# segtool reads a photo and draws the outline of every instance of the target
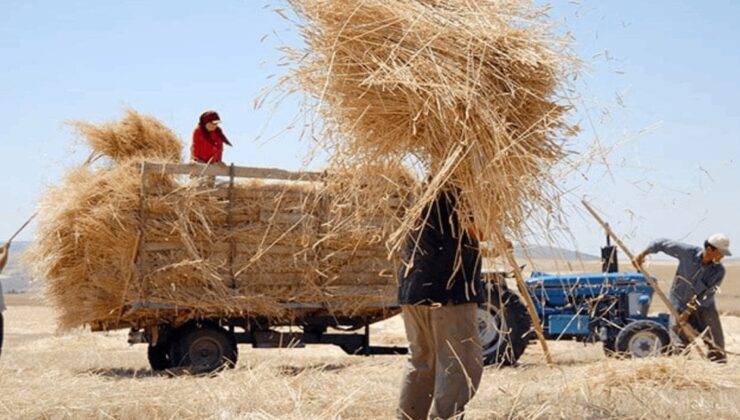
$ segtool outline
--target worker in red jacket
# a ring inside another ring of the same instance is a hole
[[[200,116],[198,125],[193,132],[193,137],[191,149],[191,158],[194,162],[209,164],[222,164],[223,145],[226,144],[232,146],[219,126],[220,122],[220,118],[217,112],[213,111],[206,111]]]

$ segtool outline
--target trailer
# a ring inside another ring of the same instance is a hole
[[[334,344],[350,355],[406,354],[407,348],[374,346],[370,342],[370,325],[401,313],[395,298],[395,269],[389,260],[384,263],[369,251],[352,250],[374,269],[368,273],[340,272],[336,277],[345,282],[336,287],[326,286],[327,296],[319,301],[305,302],[289,300],[271,303],[272,312],[264,312],[253,304],[240,304],[247,297],[239,285],[252,280],[267,282],[259,284],[283,284],[291,281],[299,285],[307,279],[292,279],[241,270],[238,261],[244,261],[246,251],[234,237],[213,245],[219,251],[209,255],[219,256],[222,269],[214,281],[227,292],[224,303],[228,310],[205,310],[178,302],[168,302],[153,297],[146,287],[147,279],[164,268],[156,265],[156,257],[162,253],[180,251],[188,246],[175,238],[166,242],[149,234],[165,213],[152,210],[156,201],[177,190],[177,184],[163,187],[156,177],[188,177],[202,186],[202,193],[225,210],[220,226],[227,230],[236,228],[243,222],[235,208],[240,191],[236,184],[242,180],[260,180],[269,184],[274,191],[292,183],[322,183],[326,174],[314,172],[293,172],[278,169],[212,165],[155,163],[141,163],[141,191],[139,207],[139,238],[132,262],[136,268],[133,277],[144,285],[137,293],[137,299],[127,301],[116,318],[91,323],[92,331],[99,331],[129,328],[129,344],[147,344],[150,366],[156,370],[179,368],[199,375],[235,365],[238,358],[238,344],[250,344],[256,348],[296,348],[311,344]],[[334,305],[334,300],[353,292],[374,298],[369,305],[351,309]],[[258,214],[254,217],[272,220],[285,219],[285,226],[295,226],[306,218],[300,214]],[[319,209],[305,229],[316,229],[310,233],[319,235],[325,223]],[[334,250],[320,255],[325,261],[340,254],[351,263],[353,257]],[[279,244],[264,252],[278,252]],[[181,287],[173,282],[172,288]]]

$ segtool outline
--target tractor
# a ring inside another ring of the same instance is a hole
[[[567,339],[582,342],[601,342],[606,356],[640,358],[652,356],[667,352],[671,341],[669,331],[669,315],[664,313],[651,316],[648,312],[654,291],[640,272],[619,272],[616,260],[616,250],[608,244],[602,250],[603,272],[595,273],[554,275],[535,271],[524,283],[541,321],[545,338],[549,340]],[[512,277],[512,273],[503,271],[484,271],[482,275],[487,296],[486,303],[479,305],[477,317],[485,365],[514,365],[535,336],[531,327],[531,320],[519,296],[507,287],[506,279]]]

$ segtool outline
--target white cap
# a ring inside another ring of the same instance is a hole
[[[719,250],[724,256],[731,256],[732,254],[729,249],[730,243],[729,238],[725,234],[721,233],[716,233],[712,235],[707,239],[708,243]]]

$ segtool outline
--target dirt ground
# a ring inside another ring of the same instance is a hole
[[[81,330],[57,336],[53,310],[36,298],[26,295],[7,295],[5,344],[0,362],[0,418],[236,418],[265,419],[392,418],[404,364],[404,356],[349,357],[333,346],[311,346],[301,349],[256,349],[242,345],[237,367],[210,377],[174,376],[149,370],[144,345],[128,346],[125,330],[106,334]],[[634,361],[606,359],[599,344],[550,342],[556,365],[548,368],[537,344],[530,345],[517,368],[486,368],[479,392],[470,404],[468,419],[503,418],[737,418],[740,411],[740,359],[732,355],[726,365],[709,364],[695,355]],[[740,277],[735,266],[727,277],[719,301],[729,351],[740,352]],[[405,344],[401,319],[396,317],[372,326],[373,344]],[[670,278],[671,268],[664,264],[653,264],[654,271],[662,280]]]

